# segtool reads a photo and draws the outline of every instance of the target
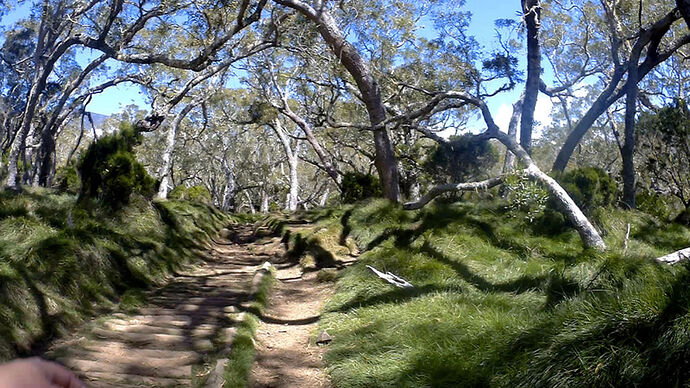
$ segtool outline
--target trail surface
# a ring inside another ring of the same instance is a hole
[[[147,300],[147,305],[131,313],[116,313],[89,323],[75,336],[55,343],[45,356],[59,361],[74,371],[91,387],[117,387],[200,386],[213,367],[216,359],[226,355],[232,343],[240,305],[247,301],[252,277],[259,265],[280,255],[281,248],[279,238],[269,236],[266,230],[259,230],[259,239],[249,226],[239,226],[227,231],[224,238],[216,239],[203,254],[205,259],[203,264],[188,272],[179,274],[167,285],[151,293]]]
[[[332,283],[322,283],[317,280],[315,272],[302,274],[298,267],[281,268],[277,265],[277,284],[273,287],[267,312],[261,319],[261,323],[257,331],[257,353],[252,373],[252,387],[257,388],[261,387],[282,388],[294,387],[307,388],[324,388],[332,386],[323,371],[322,358],[326,349],[315,344],[312,335],[318,324],[319,316],[323,302],[332,294]]]

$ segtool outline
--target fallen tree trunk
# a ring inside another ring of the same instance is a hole
[[[675,264],[687,259],[690,259],[690,247],[688,247],[660,257],[656,258],[655,260],[661,263],[670,264]]]
[[[524,174],[544,185],[549,192],[556,200],[559,205],[561,211],[573,224],[587,247],[603,250],[607,248],[599,234],[593,226],[562,187],[552,178],[537,168],[536,165],[531,165],[526,169],[516,172]],[[443,193],[458,191],[474,191],[482,189],[485,190],[499,185],[504,183],[505,175],[488,179],[483,181],[463,183],[438,185],[434,187],[418,201],[405,203],[403,207],[406,210],[413,210],[422,208],[429,202]]]
[[[463,92],[445,93],[451,97],[465,101],[479,108],[487,126],[487,131],[476,136],[477,140],[497,139],[525,166],[524,173],[543,184],[557,203],[561,211],[577,230],[585,246],[599,250],[606,250],[606,245],[598,232],[564,189],[552,178],[540,170],[531,157],[517,141],[501,131],[495,123],[488,107],[482,100]],[[457,184],[455,185],[443,185],[432,188],[429,194],[434,194],[427,202],[444,192],[462,189],[466,184]],[[405,204],[406,209],[414,207],[414,203]],[[417,208],[424,206],[420,200]],[[501,182],[488,180],[497,185]]]
[[[425,195],[417,201],[405,203],[403,207],[406,210],[415,210],[423,207],[432,200],[443,193],[457,191],[470,191],[485,190],[496,186],[504,182],[505,176],[498,176],[500,177],[491,178],[483,181],[440,185],[434,187]]]

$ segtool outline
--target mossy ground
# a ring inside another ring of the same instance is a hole
[[[198,249],[221,228],[232,221],[227,215],[205,205],[172,201],[150,202],[140,198],[132,201],[128,206],[116,211],[101,208],[97,203],[78,203],[75,195],[59,194],[43,189],[26,189],[22,194],[0,193],[0,360],[30,354],[45,341],[98,312],[111,309],[120,304],[123,309],[133,308],[142,302],[143,290],[153,285],[163,283],[170,275],[184,266],[199,260]]]
[[[568,228],[554,228],[506,216],[502,202],[437,204],[409,213],[383,200],[302,215],[318,224],[288,238],[293,245],[318,257],[326,252],[348,251],[346,242],[353,238],[363,252],[357,264],[346,269],[338,281],[338,290],[327,306],[320,325],[335,337],[327,357],[328,371],[336,387],[573,386],[686,385],[690,383],[690,288],[688,267],[660,265],[649,259],[690,245],[690,229],[676,224],[665,224],[639,212],[601,209],[595,217],[611,250],[599,253],[583,249],[576,232]],[[400,275],[416,286],[412,290],[398,289],[371,274],[365,264]],[[623,247],[628,222],[632,231],[624,254]]]

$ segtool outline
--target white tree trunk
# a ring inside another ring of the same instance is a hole
[[[256,209],[255,209],[253,201],[249,192],[245,190],[244,193],[246,199],[248,204],[249,209],[251,214],[256,214]]]
[[[267,213],[269,210],[269,197],[264,188],[263,186],[261,189],[261,201],[260,212],[263,213]]]
[[[298,151],[299,146],[292,147],[291,143],[286,131],[282,126],[282,124],[278,118],[275,118],[271,127],[278,137],[283,147],[289,167],[289,191],[286,200],[286,210],[292,211],[296,211],[299,201],[299,185],[298,166],[299,162]]]
[[[324,207],[326,205],[330,192],[330,188],[328,187],[326,187],[326,189],[322,195],[319,201],[319,205],[320,207]]]
[[[685,260],[690,259],[690,247],[689,247],[674,252],[664,256],[656,258],[656,261],[663,263],[670,264],[675,264],[681,261]]]
[[[229,211],[234,210],[233,207],[234,198],[236,194],[236,184],[234,172],[234,164],[231,160],[230,164],[224,163],[226,168],[225,175],[226,180],[226,184],[224,189],[221,207],[222,211]],[[253,205],[249,207],[253,209]]]
[[[173,151],[174,151],[176,135],[180,125],[185,116],[193,109],[194,104],[190,103],[181,110],[176,116],[168,131],[166,139],[166,145],[162,155],[163,163],[159,173],[160,179],[160,184],[157,197],[162,199],[166,199],[169,191],[170,179]]]
[[[288,160],[289,167],[290,171],[290,182],[288,208],[287,210],[293,211],[297,210],[297,208],[299,201],[298,194],[299,196],[299,186],[298,165],[299,159],[295,153]]]

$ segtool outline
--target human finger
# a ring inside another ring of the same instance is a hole
[[[58,364],[37,358],[38,359],[31,360],[39,364],[42,372],[49,382],[61,388],[86,388],[84,383],[79,380],[73,373],[64,367]]]

